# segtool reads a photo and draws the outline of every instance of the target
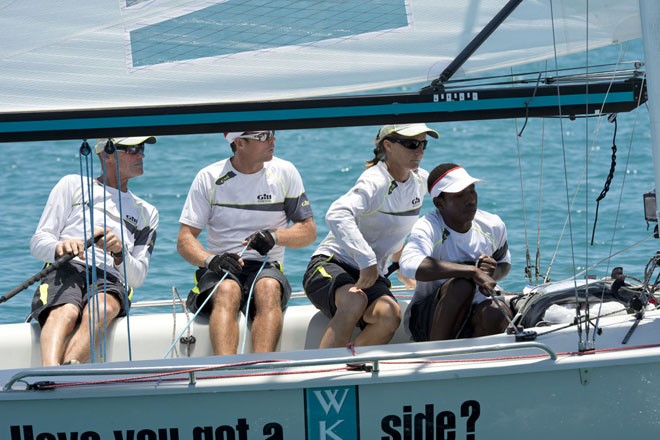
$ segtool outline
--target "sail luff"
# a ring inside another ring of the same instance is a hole
[[[647,104],[649,113],[654,171],[655,184],[656,192],[660,185],[660,108],[658,107],[660,104],[660,3],[656,0],[640,0],[640,12],[646,68],[647,87],[649,99]],[[656,218],[660,218],[660,210],[656,210]]]

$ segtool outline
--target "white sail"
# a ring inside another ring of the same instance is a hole
[[[33,0],[0,3],[0,115],[19,112],[257,101],[331,95],[416,83],[436,78],[444,68],[507,2],[503,0],[235,0],[212,1],[190,0],[57,1]],[[560,55],[640,37],[639,8],[636,0],[586,2],[582,0],[525,0],[464,66],[460,74],[471,74],[495,68],[549,58]]]

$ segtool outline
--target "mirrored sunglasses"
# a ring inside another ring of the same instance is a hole
[[[144,155],[145,153],[145,147],[144,143],[143,143],[131,146],[119,145],[115,145],[116,150],[121,151],[127,154],[131,155],[135,155],[139,154]]]
[[[406,139],[394,138],[390,138],[391,142],[397,143],[401,145],[405,148],[411,150],[415,150],[421,147],[423,151],[425,150],[429,140]]]
[[[265,142],[271,140],[275,135],[275,131],[270,130],[272,131],[262,131],[254,133],[244,133],[241,135],[236,138],[250,139],[259,140],[257,141]]]

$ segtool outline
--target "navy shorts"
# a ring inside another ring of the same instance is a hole
[[[439,292],[429,295],[421,301],[410,305],[411,311],[408,326],[414,341],[419,342],[428,341],[436,307],[439,301]]]
[[[88,293],[87,278],[91,276],[91,268],[88,272],[85,265],[76,261],[72,261],[64,264],[43,278],[33,297],[31,317],[38,320],[39,324],[43,326],[52,308],[60,305],[69,304],[76,305],[81,312],[88,302]],[[104,281],[102,269],[96,268],[96,289],[93,294],[104,291],[113,296],[119,301],[121,309],[117,317],[125,316],[127,298],[129,307],[132,294],[132,288],[126,299],[126,291],[122,282],[112,274],[107,274]],[[103,312],[103,304],[99,303],[99,311]]]
[[[230,273],[227,275],[227,279],[231,279],[237,282],[241,287],[242,293],[240,309],[245,315],[245,311],[250,290],[256,281],[263,278],[275,278],[280,284],[282,292],[281,303],[282,310],[285,310],[291,295],[291,287],[278,262],[267,263],[259,273],[259,270],[264,262],[253,260],[244,260],[244,265],[242,271],[238,277]],[[187,306],[189,310],[195,313],[204,302],[217,283],[223,277],[205,268],[199,268],[195,273],[195,286],[190,292],[187,299]],[[212,308],[212,301],[209,300],[199,314],[206,317],[210,315]],[[255,302],[250,303],[249,319],[253,319],[255,312]]]
[[[335,295],[336,290],[345,284],[355,284],[359,278],[360,270],[335,257],[331,257],[324,255],[316,255],[311,258],[303,278],[303,285],[306,295],[315,307],[328,317],[332,318],[336,312]],[[381,297],[386,295],[395,298],[390,290],[391,282],[381,274],[373,286],[363,290],[368,299],[368,306]],[[359,325],[363,329],[365,324],[361,319]]]

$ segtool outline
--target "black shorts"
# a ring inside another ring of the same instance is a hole
[[[123,283],[113,275],[107,274],[104,281],[102,269],[96,268],[96,288],[90,292],[87,287],[87,277],[91,278],[92,270],[87,270],[85,265],[76,261],[72,261],[64,264],[43,278],[33,297],[32,304],[31,318],[37,319],[42,327],[53,307],[68,304],[76,305],[80,311],[88,304],[89,295],[104,291],[112,295],[119,301],[121,309],[117,317],[126,316],[126,303],[130,308],[130,300],[132,296],[132,289],[129,289],[128,299]],[[100,309],[102,313],[104,304],[100,303]]]
[[[242,293],[240,311],[245,314],[249,292],[255,282],[262,278],[275,278],[280,284],[282,292],[281,303],[282,310],[285,310],[291,295],[291,287],[278,262],[267,263],[259,273],[259,270],[264,262],[252,260],[245,260],[242,271],[238,277],[230,273],[226,277],[233,280],[241,286]],[[191,312],[196,313],[199,308],[204,302],[217,283],[223,277],[205,268],[199,268],[195,273],[195,285],[189,293],[187,300],[187,307]],[[212,301],[209,300],[199,314],[206,317],[210,315],[212,308]],[[255,306],[253,301],[250,305],[249,319],[253,319],[255,312]]]
[[[410,305],[411,311],[408,326],[414,341],[419,342],[428,341],[436,307],[439,301],[439,291],[429,295],[421,301]]]
[[[315,306],[327,317],[332,318],[336,312],[335,295],[336,290],[345,284],[355,284],[359,278],[360,270],[335,257],[331,257],[324,255],[315,255],[310,260],[303,278],[303,285],[306,295]],[[368,306],[381,297],[387,295],[394,298],[390,290],[391,282],[381,274],[373,286],[363,290],[368,299]],[[365,324],[360,319],[359,325],[363,329]]]

